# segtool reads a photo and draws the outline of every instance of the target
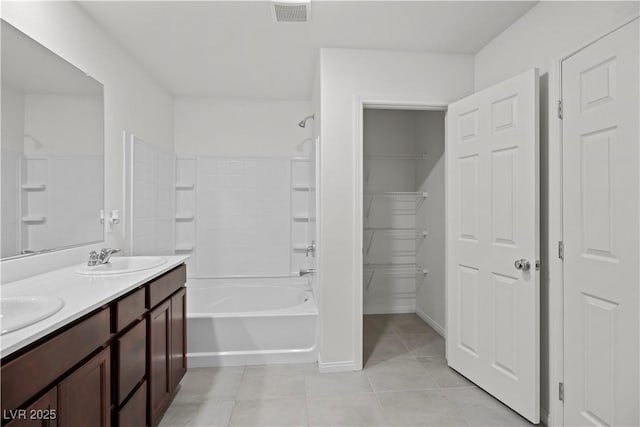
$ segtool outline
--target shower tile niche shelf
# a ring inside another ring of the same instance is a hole
[[[191,252],[194,250],[194,246],[192,245],[178,245],[175,247],[175,251],[178,252]]]
[[[33,215],[30,215],[22,217],[22,222],[32,224],[45,222],[46,218],[45,216]]]
[[[191,213],[177,213],[175,217],[176,221],[193,221],[194,219],[194,215]]]
[[[293,184],[293,186],[292,187],[294,191],[311,191],[312,189],[310,185],[308,184]]]
[[[25,191],[43,191],[47,188],[45,184],[24,184],[20,187]]]
[[[176,190],[192,190],[195,188],[195,184],[191,183],[177,183],[175,186]]]

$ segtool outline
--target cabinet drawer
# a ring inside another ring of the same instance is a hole
[[[143,378],[146,371],[146,319],[144,319],[121,337],[117,339],[117,370],[118,374],[117,397],[117,403],[121,404],[128,395]]]
[[[186,283],[186,266],[183,264],[150,283],[147,287],[148,303],[147,308],[153,308],[171,295]]]
[[[131,398],[118,413],[118,427],[142,427],[147,425],[146,419],[147,399],[147,384],[146,380],[138,389]]]
[[[110,337],[110,309],[104,309],[44,342],[33,349],[3,365],[1,369],[1,383],[2,405],[3,410],[15,409],[42,390],[84,358],[107,342]]]
[[[140,317],[145,313],[145,291],[143,287],[135,292],[116,303],[116,323],[117,331],[120,331]]]

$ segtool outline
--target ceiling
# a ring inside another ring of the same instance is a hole
[[[311,21],[307,23],[273,23],[269,1],[80,1],[81,7],[150,72],[163,86],[176,95],[249,97],[271,99],[309,99],[319,47],[326,47],[439,52],[474,54],[532,7],[536,1],[312,1]]]

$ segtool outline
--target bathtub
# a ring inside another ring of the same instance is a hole
[[[284,278],[277,281],[267,279],[255,280],[238,280],[221,282],[214,279],[189,279],[187,283],[187,357],[188,367],[232,366],[281,363],[303,363],[317,361],[317,322],[318,312],[313,293],[305,281]]]

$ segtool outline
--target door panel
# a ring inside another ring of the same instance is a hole
[[[563,133],[563,229],[565,249],[564,268],[564,337],[565,425],[639,425],[638,397],[640,392],[639,349],[639,299],[640,221],[638,123],[639,116],[638,19],[626,25],[562,62]]]
[[[447,281],[447,356],[448,364],[534,423],[539,421],[539,279],[535,261],[539,259],[538,132],[538,73],[534,69],[450,105],[448,110],[447,177],[448,240]],[[530,270],[516,268],[515,261],[523,258],[529,261]]]

